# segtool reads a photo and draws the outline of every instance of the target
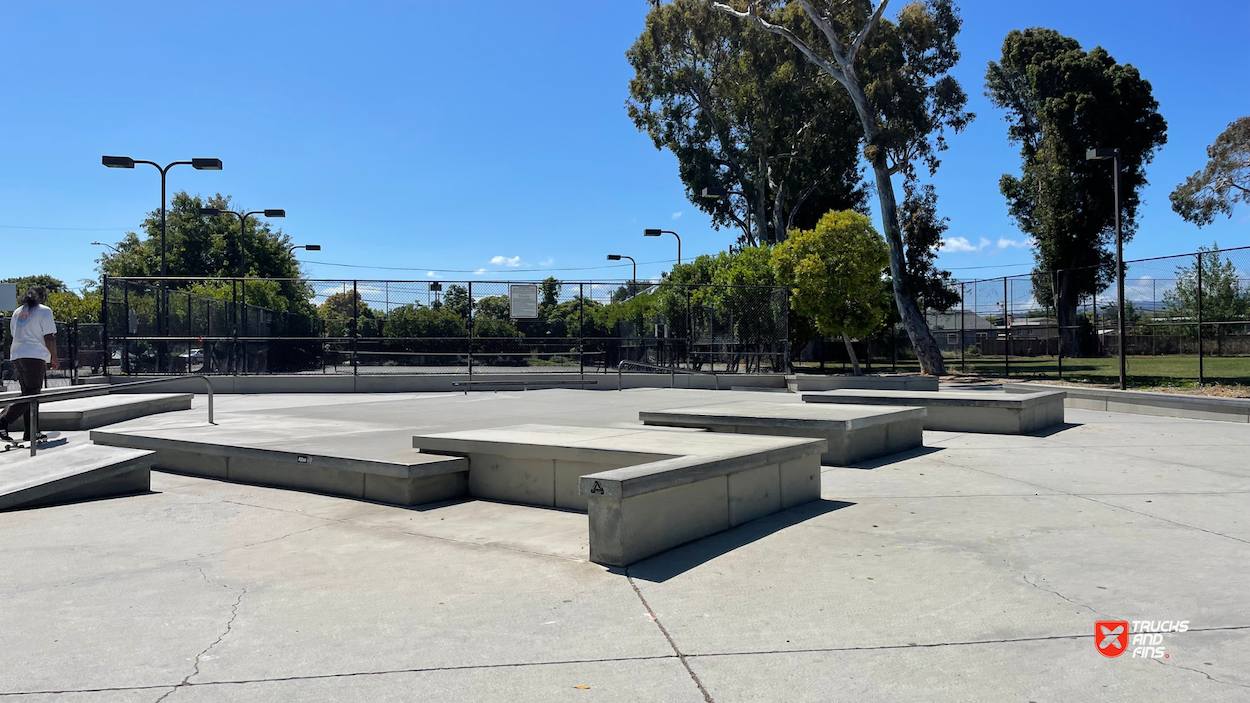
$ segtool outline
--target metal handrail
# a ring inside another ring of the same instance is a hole
[[[705,375],[712,376],[715,381],[715,389],[719,391],[719,377],[717,373],[681,369],[671,366],[665,366],[635,361],[626,360],[618,363],[618,391],[623,390],[622,379],[622,370],[625,365],[635,366],[655,370],[668,371],[670,375],[670,388],[675,388],[675,375],[678,373],[689,375]]]
[[[164,383],[187,378],[198,378],[205,382],[207,398],[208,422],[214,425],[214,396],[210,377],[206,375],[193,375],[164,378],[151,379],[114,384],[102,384],[82,387],[67,391],[57,391],[0,400],[0,408],[6,408],[15,404],[30,403],[30,457],[36,456],[38,441],[38,416],[40,403],[71,399],[109,395],[113,390],[157,383]]]

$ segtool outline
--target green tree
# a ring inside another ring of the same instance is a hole
[[[656,4],[647,16],[645,29],[626,55],[635,71],[626,108],[635,125],[650,136],[657,149],[668,149],[676,158],[690,202],[711,215],[714,225],[737,227],[742,233],[738,241],[752,245],[783,240],[792,226],[810,226],[828,209],[864,208],[865,195],[858,162],[859,124],[848,96],[834,92],[817,67],[806,61],[797,48],[761,35],[743,21],[715,12],[702,0],[678,0]],[[702,198],[703,187],[727,186],[728,199]]]
[[[823,217],[813,230],[796,230],[788,240],[773,250],[772,261],[777,278],[789,285],[793,307],[812,318],[821,333],[841,336],[851,358],[855,376],[862,373],[849,337],[873,334],[884,322],[886,314],[880,294],[882,272],[889,264],[889,249],[882,237],[876,232],[867,216],[851,211],[832,211]]]
[[[1202,226],[1213,222],[1215,215],[1221,213],[1231,217],[1235,203],[1250,203],[1250,116],[1240,118],[1229,124],[1225,131],[1217,137],[1214,144],[1207,147],[1208,162],[1205,168],[1190,176],[1171,193],[1170,198],[1174,210],[1186,220]]]
[[[905,197],[901,209],[901,224],[906,251],[906,267],[909,292],[921,308],[946,312],[959,303],[961,295],[954,288],[954,283],[950,272],[938,268],[936,264],[937,249],[942,243],[947,226],[948,218],[938,218],[936,210],[936,192],[930,184],[916,189],[912,183],[905,186]]]
[[[1201,296],[1202,320],[1208,322],[1250,321],[1250,288],[1244,287],[1236,267],[1230,258],[1221,255],[1217,242],[1212,248],[1198,247],[1201,254],[1201,287],[1199,287],[1199,256],[1191,263],[1177,268],[1175,288],[1164,295],[1164,304],[1167,315],[1174,320],[1197,321],[1199,300]],[[1222,341],[1224,325],[1203,325],[1202,334],[1203,339],[1215,339],[1218,347]],[[1192,328],[1175,331],[1179,334],[1193,334]]]
[[[468,318],[470,307],[469,295],[466,287],[458,284],[453,284],[448,286],[442,298],[441,307],[464,319]]]
[[[504,295],[482,297],[474,302],[475,320],[488,320],[508,321],[510,317],[510,302],[508,296]]]
[[[49,275],[44,274],[42,275],[36,275],[8,278],[4,279],[0,282],[15,284],[19,298],[27,289],[33,286],[43,286],[49,294],[56,293],[65,292],[69,290],[64,282]]]
[[[864,146],[862,152],[873,171],[884,235],[888,246],[892,290],[903,324],[925,373],[939,375],[945,371],[942,354],[912,294],[906,264],[906,255],[892,178],[900,173],[908,183],[917,177],[916,164],[923,164],[933,173],[939,164],[937,154],[946,148],[945,129],[960,131],[974,116],[964,110],[967,95],[949,73],[960,57],[954,41],[962,23],[952,0],[931,0],[906,4],[893,21],[882,18],[889,0],[871,1],[801,0],[797,3],[775,0],[735,1],[744,11],[722,2],[712,2],[718,11],[753,22],[757,27],[785,38],[847,92],[859,119]]]
[[[1146,184],[1145,167],[1166,139],[1166,126],[1149,84],[1132,65],[1117,63],[1101,46],[1085,52],[1076,40],[1049,29],[1034,28],[1007,34],[1000,62],[988,64],[986,91],[992,102],[1007,111],[1009,140],[1021,144],[1022,174],[1003,176],[999,186],[1020,229],[1035,241],[1034,296],[1039,300],[1054,300],[1064,337],[1065,353],[1078,354],[1080,347],[1076,335],[1078,301],[1106,287],[1114,275],[1114,260],[1108,246],[1112,242],[1115,211],[1112,168],[1106,162],[1085,160],[1086,149],[1097,146],[1121,149],[1121,217],[1125,241],[1134,235],[1141,188]]]
[[[326,337],[346,337],[352,334],[351,323],[354,317],[357,321],[357,333],[363,335],[376,325],[377,313],[365,302],[357,291],[345,291],[331,294],[316,310],[318,316],[323,320]]]

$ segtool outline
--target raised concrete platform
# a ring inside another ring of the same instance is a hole
[[[0,510],[35,507],[140,493],[149,490],[150,472],[155,456],[149,451],[79,444],[47,448],[31,458],[24,450],[0,455]]]
[[[185,474],[409,506],[461,497],[466,494],[468,464],[463,458],[414,453],[404,446],[403,438],[386,432],[328,433],[302,437],[299,427],[244,426],[238,420],[213,427],[115,431],[97,430],[90,433],[91,440],[97,444],[145,449],[155,452],[155,468]]]
[[[576,372],[537,370],[518,374],[515,369],[494,369],[488,367],[470,377],[466,374],[438,373],[422,374],[370,373],[370,369],[362,367],[360,376],[348,373],[328,374],[315,373],[286,375],[212,376],[210,382],[215,392],[224,394],[332,393],[337,394],[364,393],[463,392],[464,388],[453,384],[460,382],[488,380],[498,382],[501,389],[509,382],[533,383],[535,388],[544,385],[535,381],[536,376],[566,386],[576,386],[583,376]],[[593,372],[588,369],[584,376],[588,388],[607,390],[642,388],[714,389],[718,380],[711,375],[695,374],[642,373],[628,372],[619,377],[614,370],[609,373]],[[786,388],[786,377],[781,374],[720,374],[721,387],[730,382],[738,387]],[[162,388],[178,391],[204,392],[203,381],[191,378],[183,381],[171,381]],[[118,382],[157,378],[153,376],[113,377]]]
[[[791,392],[817,391],[847,389],[896,390],[919,391],[938,391],[939,381],[936,376],[913,375],[867,375],[859,376],[837,375],[815,375],[798,374],[786,376],[786,385]]]
[[[809,403],[831,403],[864,405],[919,406],[928,410],[923,427],[929,430],[1007,434],[1027,434],[1064,422],[1064,391],[1052,391],[1029,393],[1013,393],[989,391],[953,391],[927,392],[868,390],[840,390],[820,393],[804,394],[802,400]]]
[[[828,449],[820,456],[823,465],[842,466],[922,446],[925,409],[921,408],[755,402],[737,403],[639,412],[639,419],[646,425],[697,428],[720,432],[818,438],[826,440]]]
[[[1213,397],[1112,389],[1086,388],[1029,383],[1008,383],[1003,385],[1004,390],[1013,393],[1023,392],[1028,393],[1046,390],[1061,390],[1066,393],[1065,407],[1080,409],[1244,423],[1250,423],[1250,399]]]
[[[468,458],[470,493],[476,497],[589,512],[589,553],[592,562],[621,567],[671,548],[819,498],[819,457],[826,449],[825,440],[744,435],[721,435],[652,429],[562,427],[542,425],[523,425],[514,427],[456,432],[413,437],[414,448]]]
[[[74,431],[88,430],[156,414],[191,409],[194,395],[189,393],[164,393],[160,394],[117,394],[40,403],[39,425],[41,430]],[[24,424],[20,419],[14,426],[20,429]]]

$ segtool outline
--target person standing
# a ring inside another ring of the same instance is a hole
[[[21,395],[36,395],[42,390],[47,369],[59,369],[59,363],[55,341],[56,327],[52,310],[46,306],[47,291],[43,286],[32,286],[22,296],[10,322],[12,341],[10,356],[18,378]],[[12,442],[7,430],[10,423],[20,416],[25,420],[24,441],[29,441],[31,424],[29,403],[10,405],[0,416],[0,441]]]

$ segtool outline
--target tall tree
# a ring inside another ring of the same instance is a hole
[[[919,188],[910,183],[905,186],[905,195],[900,214],[906,253],[906,266],[909,291],[922,309],[946,312],[959,303],[961,295],[955,290],[951,273],[936,266],[936,253],[943,240],[943,235],[948,228],[948,218],[938,216],[936,207],[937,197],[935,189],[930,184]]]
[[[850,337],[873,334],[884,323],[885,313],[879,293],[881,276],[889,261],[889,249],[867,216],[851,211],[833,211],[826,214],[813,230],[796,230],[786,242],[773,249],[772,262],[777,278],[790,288],[792,303],[799,313],[811,317],[822,334],[842,337],[851,360],[854,374],[862,374]]]
[[[1087,161],[1084,154],[1091,146],[1121,149],[1120,197],[1122,229],[1126,242],[1134,235],[1141,188],[1146,184],[1145,168],[1158,148],[1166,142],[1166,126],[1149,84],[1132,65],[1118,63],[1100,46],[1086,53],[1076,40],[1046,28],[1011,31],[1004,40],[1001,62],[988,64],[987,96],[1007,113],[1009,139],[1021,145],[1022,175],[1003,175],[999,186],[1019,227],[1036,242],[1033,287],[1037,300],[1054,300],[1066,353],[1079,354],[1077,308],[1080,299],[1106,287],[1115,274],[1109,243],[1113,244],[1115,211],[1112,169],[1103,161]]]
[[[859,125],[849,98],[836,92],[796,48],[761,35],[744,22],[713,11],[703,0],[676,0],[670,4],[656,3],[646,19],[646,27],[626,56],[635,70],[626,107],[636,126],[651,137],[657,149],[669,149],[678,160],[680,174],[691,202],[711,215],[714,225],[740,229],[739,242],[752,245],[783,240],[791,227],[810,227],[829,209],[864,208],[866,196],[858,163]],[[725,187],[731,195],[725,199],[704,199],[702,189],[708,187]]]
[[[1215,143],[1207,147],[1208,162],[1205,168],[1190,176],[1171,193],[1170,198],[1174,210],[1186,220],[1202,226],[1213,222],[1215,215],[1221,213],[1231,217],[1236,203],[1250,204],[1250,116],[1236,119],[1216,138]]]
[[[890,271],[895,303],[925,374],[943,374],[945,365],[940,350],[910,290],[905,251],[892,177],[900,174],[909,181],[915,178],[917,162],[934,171],[938,165],[937,153],[946,148],[945,129],[961,130],[974,116],[964,110],[967,96],[949,72],[960,58],[954,41],[962,23],[952,0],[931,0],[906,4],[893,21],[882,18],[889,0],[882,0],[874,6],[872,0],[801,0],[785,3],[775,0],[734,1],[746,10],[719,1],[711,4],[718,11],[753,22],[757,27],[785,38],[828,76],[842,86],[854,106],[862,129],[863,154],[873,170],[884,236],[890,251]]]
[[[69,290],[65,283],[61,280],[45,274],[7,278],[0,281],[4,283],[14,283],[17,290],[17,294],[20,298],[23,292],[33,286],[42,286],[50,293],[64,292]]]

